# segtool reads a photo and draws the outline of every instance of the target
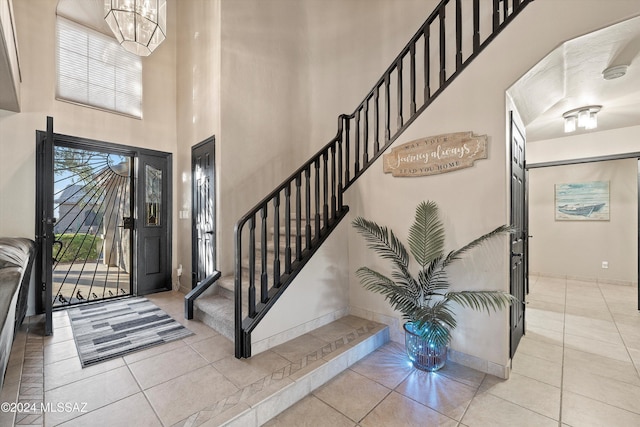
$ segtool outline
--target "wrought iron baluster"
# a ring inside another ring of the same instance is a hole
[[[311,165],[309,164],[305,170],[305,182],[306,204],[305,208],[306,224],[305,234],[306,240],[306,248],[307,250],[311,249],[311,241],[312,237],[311,232],[311,196],[310,179],[310,175]]]
[[[390,75],[388,72],[385,76],[385,83],[384,81],[385,87],[385,146],[388,144],[391,138],[390,125],[390,113],[391,115],[390,108]]]
[[[473,54],[477,53],[480,47],[480,0],[473,0]]]
[[[416,64],[415,60],[416,48],[415,42],[412,42],[410,46],[410,117],[414,116],[416,112]]]
[[[285,251],[285,273],[287,274],[291,273],[291,256],[292,252],[291,245],[291,205],[290,201],[291,191],[291,184],[292,183],[288,182],[285,188],[285,238],[286,242]]]
[[[342,137],[338,141],[338,186],[337,190],[338,194],[338,201],[337,205],[339,210],[343,209],[343,160]]]
[[[345,182],[348,183],[350,182],[350,118],[345,118],[345,129],[344,133],[345,137],[345,168],[346,166],[345,175]]]
[[[360,117],[361,107],[356,111],[355,122],[355,138],[354,157],[355,161],[354,170],[354,177],[357,176],[360,169]]]
[[[493,0],[493,32],[496,32],[499,26],[500,22],[500,17],[499,13],[500,7],[500,0]]]
[[[267,223],[268,207],[265,203],[261,210],[261,287],[260,289],[261,295],[267,295],[268,289],[267,257]],[[250,313],[253,309],[254,315],[249,314],[251,318],[255,316],[255,287],[253,293],[249,292],[249,305]]]
[[[275,195],[273,202],[274,204],[274,219],[273,223],[274,229],[273,234],[274,250],[273,273],[273,286],[277,288],[280,287],[280,211],[280,192]]]
[[[320,174],[320,158],[317,158],[314,163],[315,169],[315,238],[319,240],[320,234]]]
[[[462,31],[462,11],[461,0],[456,0],[456,73],[460,70],[462,66]]]
[[[364,114],[363,121],[363,161],[363,165],[365,169],[368,164],[369,154],[369,135],[368,131],[369,125],[368,115],[370,97],[365,100],[363,114]]]
[[[374,155],[377,155],[380,149],[379,138],[379,126],[380,122],[379,117],[379,85],[376,85],[374,92]]]
[[[440,51],[440,88],[445,84],[446,80],[446,40],[445,17],[445,10],[444,3],[439,12],[440,33],[439,37]]]
[[[249,220],[249,255],[249,289],[253,289],[253,293],[255,294],[256,256],[255,227],[256,225],[255,215],[254,213]],[[261,295],[263,304],[265,302],[264,298],[266,297]]]
[[[337,215],[336,214],[336,143],[334,140],[334,144],[331,147],[331,211],[332,219],[335,220]]]
[[[301,203],[301,174],[298,174],[295,179],[296,191],[296,212],[295,216],[296,226],[296,259],[298,262],[301,258],[302,246],[302,241],[301,218],[302,214]]]
[[[326,149],[323,155],[323,211],[324,227],[328,227],[330,218],[329,213],[328,196],[329,192],[328,167],[328,155],[329,153]]]
[[[424,103],[426,104],[431,97],[430,80],[430,25],[427,25],[423,34],[424,38],[424,76]]]
[[[397,77],[397,127],[396,132],[402,128],[404,122],[403,121],[403,61],[401,57],[398,61],[396,68],[398,76]]]

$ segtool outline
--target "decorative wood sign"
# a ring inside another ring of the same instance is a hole
[[[487,159],[487,135],[473,135],[473,132],[458,132],[419,139],[401,145],[392,149],[391,153],[383,155],[383,173],[391,173],[395,177],[407,177],[424,176],[444,173],[470,167],[474,164],[476,159]]]

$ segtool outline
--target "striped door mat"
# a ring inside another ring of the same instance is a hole
[[[186,337],[193,333],[176,321],[150,301],[142,297],[136,297],[119,300],[80,306],[67,310],[70,320],[79,356],[83,367],[90,366],[97,363],[122,356],[126,354]]]

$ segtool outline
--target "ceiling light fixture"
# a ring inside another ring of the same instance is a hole
[[[164,40],[166,36],[166,0],[104,0],[105,19],[120,44],[128,51],[140,56],[149,56]]]
[[[578,126],[588,130],[597,128],[597,113],[601,110],[602,106],[598,105],[591,105],[567,111],[563,114],[564,122],[564,132],[567,133],[574,132]]]
[[[617,65],[619,66],[614,66],[606,68],[602,73],[605,80],[610,80],[619,78],[625,75],[627,71],[628,65]]]

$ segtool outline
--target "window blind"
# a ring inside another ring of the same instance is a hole
[[[139,118],[142,118],[142,65],[140,57],[124,50],[115,39],[58,16],[57,21],[57,98],[103,109],[119,112]]]

